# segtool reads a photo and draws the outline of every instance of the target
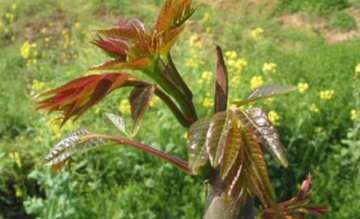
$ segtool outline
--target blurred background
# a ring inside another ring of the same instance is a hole
[[[0,219],[22,218],[59,219],[70,218],[153,219],[157,218],[186,219],[201,218],[205,199],[205,186],[201,180],[187,176],[175,168],[145,154],[125,147],[112,150],[93,151],[86,154],[74,157],[74,162],[58,174],[52,174],[49,167],[44,165],[43,158],[54,144],[67,134],[81,127],[102,133],[116,133],[115,128],[105,120],[104,113],[109,112],[121,114],[129,119],[128,91],[115,92],[77,121],[67,123],[61,130],[55,120],[56,116],[35,111],[34,101],[38,94],[74,78],[89,74],[88,68],[105,60],[105,55],[91,43],[96,29],[111,26],[119,16],[126,18],[137,17],[145,21],[149,28],[153,25],[162,0],[0,0]],[[196,105],[202,118],[212,113],[215,61],[214,44],[223,46],[230,74],[231,90],[231,102],[243,97],[258,87],[267,84],[292,84],[300,88],[295,93],[260,103],[268,112],[271,119],[279,129],[291,163],[290,169],[283,169],[268,156],[271,176],[280,200],[285,200],[294,194],[306,174],[311,173],[314,180],[313,201],[331,207],[331,212],[324,218],[339,219],[359,218],[360,212],[360,82],[360,0],[214,0],[210,1],[197,1],[200,5],[185,33],[172,51],[176,64],[194,92]],[[184,159],[187,157],[185,136],[186,130],[179,125],[165,106],[159,101],[153,101],[151,109],[146,115],[137,139]]]

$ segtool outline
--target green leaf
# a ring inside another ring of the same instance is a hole
[[[105,114],[109,121],[120,131],[127,136],[128,134],[126,130],[126,127],[124,118],[118,115],[116,115],[111,113],[107,113]]]
[[[212,167],[215,167],[215,158],[218,146],[219,141],[225,122],[227,113],[225,112],[221,112],[214,115],[210,123],[209,128],[206,135],[206,141],[205,143],[206,147]]]
[[[208,119],[201,119],[203,120],[199,120],[193,124],[190,128],[188,132],[188,148],[189,166],[191,170],[194,174],[198,174],[199,172],[199,168],[203,167],[208,161],[209,157],[207,152],[205,143],[207,138],[207,133],[209,128],[210,122]]]
[[[259,100],[268,98],[280,95],[289,93],[294,91],[297,90],[297,87],[293,86],[273,85],[271,86],[267,86],[261,87],[257,89],[245,99],[243,100],[234,102],[234,104],[238,106],[242,106],[256,101]]]
[[[145,113],[148,109],[151,101],[154,96],[155,91],[156,87],[152,85],[148,86],[135,87],[130,95],[131,112],[131,116],[133,121],[133,134],[134,136],[137,132],[139,128],[139,124],[143,118]]]
[[[245,111],[240,111],[242,110],[237,111],[237,114],[248,128],[252,130],[256,137],[258,142],[268,150],[284,167],[288,167],[288,159],[287,161],[285,150],[282,144],[277,130],[271,122],[268,117],[265,111],[260,108],[250,108]]]

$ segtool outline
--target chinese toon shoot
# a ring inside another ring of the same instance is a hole
[[[235,102],[236,107],[228,108],[228,75],[220,46],[216,48],[217,63],[215,80],[214,113],[210,118],[198,118],[194,104],[192,91],[182,77],[175,65],[171,55],[171,49],[185,28],[186,21],[196,12],[192,0],[166,0],[160,11],[155,23],[151,29],[147,29],[139,19],[120,20],[111,28],[97,31],[98,37],[92,42],[110,56],[109,61],[91,68],[100,73],[78,78],[41,95],[42,99],[38,103],[38,108],[50,112],[60,111],[63,124],[70,119],[76,119],[112,92],[125,87],[133,88],[128,97],[131,105],[131,117],[133,121],[132,137],[101,134],[83,129],[76,131],[55,145],[45,159],[50,164],[53,171],[58,171],[74,154],[111,145],[127,145],[162,159],[176,166],[181,170],[193,176],[197,176],[204,178],[204,186],[208,186],[208,198],[203,219],[263,218],[267,219],[304,218],[306,214],[322,215],[326,213],[326,209],[309,203],[309,194],[311,187],[311,175],[305,179],[298,193],[287,201],[278,203],[274,189],[269,178],[266,162],[264,158],[264,150],[268,150],[286,169],[288,162],[277,131],[265,112],[260,108],[249,107],[249,104],[259,100],[290,92],[296,89],[292,86],[276,85],[259,88],[241,101]],[[152,99],[156,96],[162,100],[181,125],[188,130],[188,157],[187,161],[175,157],[135,140],[136,134]],[[123,118],[113,114],[107,114],[108,119],[123,132]],[[147,76],[148,80],[126,73],[125,70],[136,70]],[[259,209],[255,209],[254,198],[262,205]]]

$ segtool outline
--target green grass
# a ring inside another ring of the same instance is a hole
[[[347,13],[345,12],[338,12],[331,18],[330,22],[330,26],[334,28],[338,29],[342,31],[349,31],[357,28],[357,24],[353,17]]]
[[[136,16],[144,20],[151,26],[161,1],[137,1],[135,6],[124,0],[119,1],[81,0],[56,2],[43,0],[15,1],[6,0],[0,7],[0,46],[3,54],[0,58],[0,104],[0,206],[7,206],[0,209],[0,217],[15,218],[16,212],[25,212],[29,218],[132,218],[136,219],[163,218],[177,218],[186,219],[201,218],[205,196],[204,185],[199,179],[186,176],[175,168],[149,156],[127,148],[92,152],[76,157],[71,167],[56,175],[52,175],[48,167],[43,165],[42,159],[52,145],[68,133],[79,127],[87,127],[92,130],[107,133],[117,133],[104,117],[104,112],[117,112],[120,101],[127,98],[128,91],[115,92],[97,107],[84,115],[82,119],[59,130],[49,120],[55,117],[34,111],[34,98],[31,92],[40,92],[32,87],[35,79],[45,84],[43,89],[58,86],[71,79],[84,75],[89,67],[104,61],[105,57],[90,42],[92,30],[112,24],[119,15],[128,18]],[[220,44],[226,51],[233,50],[248,63],[241,72],[229,66],[231,80],[239,75],[242,83],[231,88],[231,102],[251,92],[250,83],[253,76],[261,76],[266,84],[295,84],[306,82],[310,87],[304,94],[296,93],[261,103],[264,108],[277,112],[280,117],[279,129],[292,166],[286,171],[270,160],[272,178],[281,201],[290,196],[308,172],[312,173],[314,180],[313,200],[331,207],[333,211],[326,217],[339,219],[356,218],[360,204],[358,200],[360,179],[357,175],[359,136],[348,137],[359,125],[350,120],[350,111],[359,107],[356,103],[360,98],[354,95],[353,77],[355,67],[360,61],[360,39],[354,39],[338,44],[329,44],[311,29],[295,30],[278,25],[275,17],[246,13],[246,9],[234,2],[235,8],[229,8],[226,13],[209,5],[202,6],[193,18],[193,22],[172,52],[183,76],[194,91],[195,101],[201,117],[211,115],[211,109],[202,108],[204,98],[211,98],[214,81],[199,81],[204,71],[214,72],[215,66],[214,43]],[[186,159],[186,142],[183,137],[186,130],[176,123],[169,110],[159,103],[148,112],[137,139]],[[337,12],[347,6],[347,1],[307,1],[308,7],[297,0],[285,7],[292,7],[291,11],[308,10],[323,14]],[[36,50],[27,60],[20,56],[20,49],[26,41],[37,44]],[[277,72],[270,74],[262,73],[262,67],[265,62],[277,63]],[[336,95],[330,100],[320,100],[319,93],[324,90],[334,90]],[[256,40],[251,37],[251,31],[260,26],[264,31],[263,36]],[[21,167],[9,156],[13,152],[18,152],[22,163]],[[15,20],[10,22],[5,13],[15,14]],[[308,109],[314,103],[320,112],[312,112]],[[198,64],[196,68],[184,64],[190,60]],[[189,39],[197,39],[198,44],[190,44]],[[20,188],[21,196],[16,196],[16,188]],[[280,6],[284,8],[286,1],[280,1]],[[38,63],[27,65],[30,60],[34,60]],[[125,113],[129,123],[129,115]]]

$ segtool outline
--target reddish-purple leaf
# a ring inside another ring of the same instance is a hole
[[[211,165],[215,168],[215,159],[219,141],[225,122],[227,113],[225,112],[220,112],[216,114],[215,114],[212,119],[210,123],[210,125],[206,135],[206,139],[205,146],[206,144],[206,149],[208,153]]]
[[[289,93],[297,90],[297,87],[291,86],[275,85],[271,85],[273,86],[267,86],[261,87],[257,89],[245,99],[243,100],[234,102],[237,106],[241,106],[254,102],[258,100],[264,99],[280,95]]]
[[[105,51],[107,53],[111,56],[120,60],[125,61],[126,61],[127,55],[127,54],[129,47],[127,42],[121,39],[104,39],[100,37],[99,38],[94,40],[94,44]]]
[[[274,126],[269,119],[265,111],[260,108],[250,108],[244,111],[240,110],[236,113],[248,129],[252,130],[255,136],[257,141],[269,151],[275,158],[279,160],[282,165],[286,167],[288,166],[288,162],[286,157],[285,150],[280,140],[280,138],[276,128]]]
[[[238,156],[240,151],[243,146],[242,128],[239,120],[235,117],[234,112],[228,111],[227,117],[225,122],[225,126],[220,137],[216,154],[215,161],[215,167],[220,165],[220,175],[222,179],[225,179],[229,172],[232,168]]]
[[[149,86],[135,87],[131,93],[130,97],[131,111],[131,115],[133,122],[133,134],[136,134],[138,130],[139,126],[139,124],[142,120],[146,111],[148,110],[151,101],[154,96],[155,91],[156,87],[151,85],[152,86]]]
[[[155,29],[156,31],[160,33],[162,32],[166,32],[172,29],[180,26],[184,24],[192,15],[195,11],[195,10],[192,6],[192,0],[166,0],[160,12],[156,22]]]
[[[199,173],[199,169],[203,166],[208,162],[209,157],[207,153],[205,144],[206,138],[206,134],[209,128],[209,123],[210,123],[208,119],[202,119],[204,120],[199,120],[194,123],[190,128],[188,132],[188,153],[189,167],[194,175]]]
[[[134,80],[136,79],[124,73],[108,73],[110,74],[94,75],[88,76],[76,79],[60,87],[47,92],[42,95],[45,96],[51,96],[47,98],[38,102],[38,109],[42,109],[46,110],[50,112],[55,111],[59,111],[63,113],[63,123],[67,121],[69,118],[73,117],[77,118],[81,115],[88,109],[100,101],[111,92],[118,88],[126,85],[130,81]]]
[[[216,47],[217,61],[217,72],[216,77],[215,98],[215,113],[223,111],[225,111],[227,107],[228,95],[228,73],[225,64],[221,48],[218,46]]]

